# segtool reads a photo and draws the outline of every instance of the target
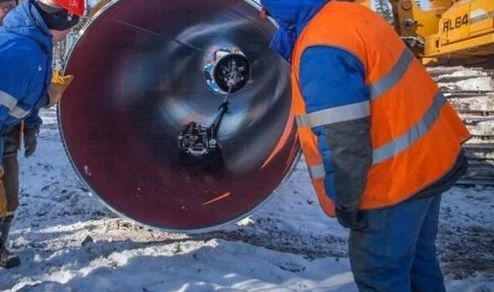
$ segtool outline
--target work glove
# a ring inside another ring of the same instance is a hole
[[[37,136],[39,132],[39,128],[28,128],[26,127],[23,134],[24,138],[24,146],[25,152],[24,150],[24,155],[26,158],[30,156],[35,152],[37,145]]]
[[[362,218],[361,213],[358,209],[352,210],[345,210],[340,208],[336,208],[335,211],[338,222],[344,227],[347,228],[357,231],[362,229],[366,227],[366,223],[364,219]]]
[[[73,80],[74,76],[72,75],[67,75],[65,76],[60,74],[59,70],[55,70],[52,75],[52,80],[50,86],[48,90],[49,101],[47,105],[45,105],[45,109],[53,106],[58,103],[61,99],[63,95],[63,94],[67,88]]]
[[[0,220],[5,217],[7,210],[7,200],[6,193],[3,182],[4,170],[2,166],[0,166]]]

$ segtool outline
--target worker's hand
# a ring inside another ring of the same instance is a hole
[[[4,170],[2,166],[0,166],[0,220],[5,217],[7,210],[7,199],[5,190],[3,182]]]
[[[63,96],[63,94],[72,81],[73,81],[74,77],[73,75],[67,75],[65,76],[61,75],[59,71],[54,71],[53,73],[52,80],[50,86],[48,90],[49,101],[45,108],[48,108],[53,106],[59,102]]]
[[[37,136],[39,132],[39,129],[35,128],[24,128],[24,146],[25,150],[24,155],[26,158],[30,156],[35,152],[37,145]]]
[[[354,230],[360,230],[366,227],[366,223],[364,219],[363,219],[359,210],[343,210],[338,208],[337,207],[335,211],[338,222],[344,227]]]

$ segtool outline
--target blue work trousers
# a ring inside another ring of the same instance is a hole
[[[351,266],[355,281],[360,291],[388,291],[399,292],[403,291],[438,292],[445,291],[443,277],[436,254],[435,240],[436,238],[441,196],[441,195],[422,199],[408,200],[395,206],[376,210],[364,211],[363,215],[368,225],[364,230],[350,231],[349,248]]]

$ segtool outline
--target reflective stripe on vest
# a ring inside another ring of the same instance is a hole
[[[414,58],[413,54],[406,47],[398,60],[389,73],[378,81],[370,85],[370,98],[373,100],[381,96],[399,82],[409,67]]]
[[[415,125],[402,135],[399,137],[373,151],[373,164],[376,164],[388,159],[400,153],[417,141],[429,131],[438,118],[442,106],[446,103],[446,99],[440,91],[435,97],[432,104],[422,118]]]
[[[304,115],[300,115],[296,117],[298,127],[299,126],[314,127],[336,123],[346,121],[363,118],[370,115],[370,104],[369,100],[364,102],[356,103],[322,110]]]
[[[404,151],[428,132],[434,124],[439,116],[440,109],[446,103],[446,99],[442,93],[438,93],[435,97],[432,104],[422,118],[411,128],[401,136],[380,147],[373,151],[373,159],[372,164],[374,165],[386,160]],[[317,165],[313,165],[309,167],[309,172],[312,179],[321,178],[325,176],[324,164],[319,164]]]
[[[319,164],[317,165],[312,165],[308,167],[309,174],[311,179],[314,179],[321,178],[325,177],[325,171],[324,166],[323,164]]]

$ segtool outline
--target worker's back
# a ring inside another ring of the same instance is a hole
[[[2,125],[8,127],[18,123],[19,119],[25,118],[29,114],[30,109],[43,107],[47,102],[46,90],[51,80],[52,46],[52,40],[48,28],[42,23],[41,16],[36,11],[31,1],[24,1],[4,18],[4,25],[0,27],[0,71],[1,75],[0,84],[0,93],[4,92],[4,96],[8,95],[9,103],[12,108],[9,114],[5,114],[2,120]]]
[[[358,4],[338,2],[330,2],[321,9],[305,28],[299,37],[293,55],[294,81],[298,80],[301,56],[305,49],[314,46],[325,46],[339,48],[349,52],[359,60],[365,69],[365,76],[370,94],[370,106],[372,146],[372,166],[368,173],[365,191],[360,204],[361,209],[372,209],[395,204],[417,193],[444,176],[455,164],[461,149],[461,145],[469,136],[468,131],[420,62],[415,58],[389,24],[380,16],[366,7]],[[294,96],[302,99],[298,84],[294,82]]]

